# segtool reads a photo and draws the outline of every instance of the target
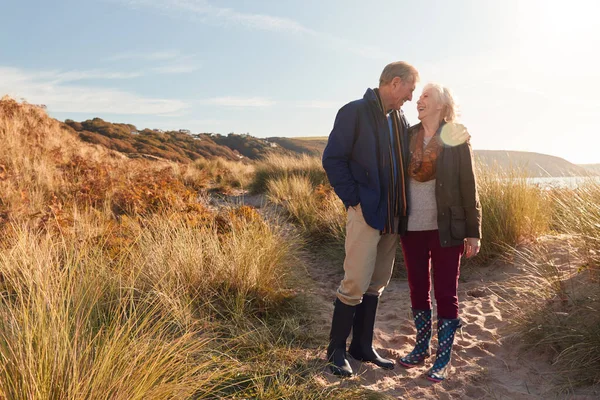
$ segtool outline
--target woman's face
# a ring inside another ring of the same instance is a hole
[[[426,117],[438,114],[441,110],[442,106],[436,94],[432,88],[427,88],[429,89],[424,90],[417,102],[417,107],[419,121]]]

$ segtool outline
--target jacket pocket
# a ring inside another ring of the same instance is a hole
[[[454,239],[463,240],[466,236],[466,220],[465,211],[463,207],[459,206],[451,206],[450,209],[451,213],[451,217],[450,226],[451,235]]]
[[[355,162],[351,162],[350,167],[351,173],[355,181],[359,184],[368,187],[370,182],[368,170],[361,165]]]

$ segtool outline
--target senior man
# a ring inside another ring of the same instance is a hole
[[[347,359],[346,342],[352,329],[353,334],[352,341],[348,351],[353,358],[365,362],[371,362],[385,369],[394,369],[395,362],[380,356],[372,346],[375,319],[379,298],[390,280],[400,233],[405,233],[407,218],[406,190],[408,149],[407,138],[408,124],[400,109],[405,102],[412,100],[412,95],[419,78],[418,71],[410,64],[400,61],[386,65],[381,75],[378,88],[367,90],[362,99],[348,103],[339,110],[323,156],[323,166],[333,188],[348,210],[345,245],[344,277],[338,289],[335,302],[327,356],[331,370],[336,375],[350,377],[353,372]]]

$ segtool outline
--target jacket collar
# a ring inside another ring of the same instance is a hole
[[[418,124],[411,126],[408,130],[408,137],[409,141],[418,133],[421,128],[422,124],[420,121]],[[440,124],[440,126],[436,132],[435,136],[437,136],[441,135],[442,130],[443,126],[447,124],[445,121]],[[448,147],[453,147],[445,141],[441,139],[442,146],[443,148]]]
[[[421,129],[422,124],[420,121],[418,124],[414,125],[409,128],[409,135],[412,135],[418,133],[419,129]],[[440,135],[443,127],[447,122],[444,121],[440,123],[440,125],[437,130],[435,135]]]
[[[365,93],[363,97],[363,99],[367,101],[370,106],[377,110],[384,115],[385,115],[389,114],[383,108],[383,104],[379,95],[378,90],[379,89],[374,89],[368,88]]]

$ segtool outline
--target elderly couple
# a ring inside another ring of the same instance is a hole
[[[379,297],[390,280],[398,242],[401,242],[407,271],[416,335],[414,350],[398,360],[406,368],[422,365],[430,355],[430,342],[432,334],[432,310],[430,294],[432,268],[437,309],[437,333],[438,343],[436,356],[426,375],[428,379],[437,382],[446,379],[455,333],[459,326],[457,289],[461,254],[471,258],[479,252],[481,233],[481,209],[477,193],[469,135],[463,126],[456,123],[456,105],[449,90],[437,84],[426,84],[417,103],[419,124],[410,127],[400,109],[404,102],[410,101],[420,76],[414,67],[404,62],[395,62],[386,66],[381,75],[378,89],[368,89],[362,99],[351,102],[339,110],[323,156],[323,165],[332,187],[348,209],[345,246],[344,277],[337,291],[327,354],[330,369],[335,375],[350,376],[354,373],[347,359],[346,342],[352,330],[352,339],[348,352],[354,359],[372,363],[384,369],[394,369],[395,362],[380,356],[372,346],[374,326]]]

